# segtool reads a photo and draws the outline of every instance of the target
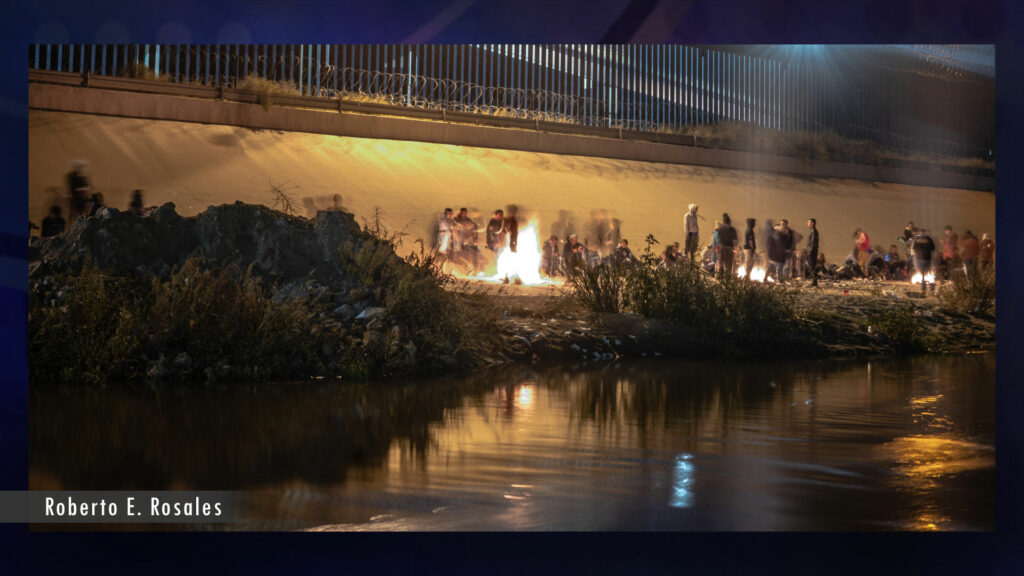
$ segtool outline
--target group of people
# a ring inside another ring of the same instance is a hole
[[[479,226],[468,213],[468,208],[462,207],[456,216],[452,208],[445,208],[437,224],[436,230],[437,236],[436,247],[439,258],[442,263],[464,260],[472,272],[480,269],[481,257],[478,242]],[[519,226],[516,214],[517,210],[514,206],[507,206],[507,210],[495,209],[485,229],[486,248],[496,254],[507,245],[513,252],[517,251]]]
[[[92,192],[85,170],[86,163],[77,161],[72,164],[72,170],[67,174],[68,191],[69,219],[72,224],[80,217],[94,217],[106,206],[104,197],[101,192]],[[39,227],[41,237],[52,237],[61,234],[68,229],[68,221],[63,216],[61,205],[53,205]],[[136,189],[132,193],[128,211],[139,216],[147,216],[151,209],[145,207],[142,190]],[[30,222],[30,229],[36,226]]]
[[[739,266],[743,266],[744,276],[749,279],[755,267],[759,265],[765,270],[766,277],[779,281],[798,276],[811,279],[813,285],[817,285],[818,271],[820,240],[816,219],[810,217],[806,223],[808,232],[803,249],[799,245],[804,238],[801,233],[790,227],[788,219],[780,219],[778,223],[768,218],[760,230],[756,229],[757,221],[753,218],[747,218],[742,242],[728,213],[723,213],[721,219],[715,221],[711,242],[702,253],[700,262],[707,271],[722,276],[736,275]],[[699,229],[697,221],[698,205],[691,204],[684,219],[684,226],[687,236],[687,258],[694,259]]]
[[[960,238],[950,226],[946,227],[940,251],[926,231],[910,222],[897,239],[906,249],[905,259],[895,243],[886,250],[872,244],[866,230],[854,230],[852,251],[840,265],[829,264],[820,249],[820,235],[815,217],[806,220],[806,235],[791,227],[788,219],[766,220],[759,229],[755,218],[747,218],[744,233],[739,234],[727,212],[715,221],[711,242],[698,254],[700,237],[699,206],[691,203],[684,217],[683,228],[685,238],[682,251],[679,242],[668,244],[660,255],[660,266],[672,266],[684,262],[696,262],[710,273],[722,276],[741,275],[749,278],[756,267],[764,268],[765,276],[779,282],[798,277],[808,279],[816,287],[820,278],[870,278],[892,280],[908,280],[917,271],[925,274],[933,269],[946,279],[953,269],[962,268],[969,279],[978,268],[987,269],[994,264],[995,243],[986,233],[979,239],[969,230]],[[631,265],[639,262],[630,249],[628,240],[615,236],[613,249],[603,240],[595,245],[580,241],[576,233],[568,233],[563,240],[554,233],[542,245],[542,272],[549,276],[568,275],[581,266],[592,266],[602,262]],[[458,217],[452,217],[452,210],[446,210],[439,227],[438,245],[441,250],[474,250],[477,227],[462,208]],[[497,209],[487,226],[487,247],[495,253],[507,245],[515,252],[518,227],[514,207],[510,207],[511,215]]]

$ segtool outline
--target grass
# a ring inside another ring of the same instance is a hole
[[[242,90],[246,90],[256,92],[259,104],[265,109],[269,109],[272,104],[275,96],[300,96],[301,93],[296,84],[291,81],[285,82],[272,80],[256,75],[251,74],[238,82],[236,88]]]
[[[29,326],[29,360],[32,380],[101,384],[110,380],[170,379],[185,380],[300,378],[321,371],[324,359],[320,355],[322,340],[331,338],[328,330],[313,322],[313,314],[304,306],[295,302],[273,303],[254,278],[233,268],[207,271],[199,260],[189,259],[165,281],[144,281],[102,271],[93,264],[86,265],[79,275],[55,278],[49,291],[31,295]]]
[[[937,349],[939,340],[923,327],[915,314],[915,307],[909,304],[903,303],[887,310],[869,316],[868,325],[884,337],[895,351],[901,353],[922,353]]]
[[[384,324],[391,333],[413,344],[415,352],[413,360],[420,371],[433,371],[456,363],[467,366],[485,365],[499,348],[498,309],[482,292],[459,291],[446,289],[455,279],[441,271],[435,252],[425,250],[422,241],[417,241],[420,248],[403,259],[395,254],[406,234],[386,229],[381,222],[382,212],[377,208],[372,221],[364,223],[364,235],[341,246],[341,259],[346,271],[358,280],[372,296],[373,304],[385,308]],[[395,361],[409,354],[410,349],[384,345],[375,337],[364,342],[362,354],[353,360],[369,373],[388,376],[401,371]]]
[[[996,293],[995,272],[991,267],[987,272],[978,268],[969,281],[962,269],[954,270],[948,283],[939,286],[936,294],[944,310],[948,312],[994,317],[995,313]]]
[[[714,339],[727,339],[736,344],[759,342],[792,326],[795,321],[795,291],[787,287],[768,285],[731,277],[716,279],[706,274],[695,265],[685,264],[669,267],[659,267],[652,248],[658,241],[652,236],[648,236],[645,252],[640,256],[641,264],[633,266],[615,266],[608,264],[578,270],[568,279],[574,296],[586,309],[596,312],[629,312],[652,318],[667,320],[678,325],[687,326],[702,336]]]

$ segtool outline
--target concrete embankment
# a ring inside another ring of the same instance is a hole
[[[468,207],[482,226],[493,210],[513,203],[537,222],[540,236],[573,231],[587,237],[594,216],[601,211],[621,221],[621,232],[637,250],[650,233],[663,243],[683,239],[682,218],[689,202],[701,205],[703,242],[709,241],[714,220],[727,211],[740,227],[745,217],[787,219],[801,231],[807,218],[817,218],[823,251],[830,260],[841,260],[851,247],[854,228],[865,228],[875,244],[890,245],[909,219],[939,232],[946,224],[978,234],[995,232],[995,196],[990,192],[833,178],[783,175],[769,172],[769,165],[743,170],[406,141],[262,130],[230,126],[29,110],[29,218],[39,223],[53,203],[64,203],[65,175],[72,160],[87,160],[93,188],[103,193],[108,205],[126,209],[132,189],[144,189],[148,205],[174,201],[181,215],[194,215],[213,205],[242,201],[273,206],[280,198],[275,189],[292,199],[296,213],[310,217],[337,202],[360,218],[371,218],[376,207],[382,209],[385,225],[408,233],[407,250],[417,238],[429,239],[440,209]]]

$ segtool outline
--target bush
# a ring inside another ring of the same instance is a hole
[[[622,270],[610,263],[602,263],[594,267],[578,266],[569,276],[567,281],[577,299],[585,308],[594,312],[603,312],[616,313],[622,310],[626,278]]]
[[[651,247],[658,243],[653,236],[648,236],[646,249],[638,266],[614,266],[606,264],[580,270],[570,277],[570,285],[577,300],[588,309],[597,312],[631,312],[648,317],[662,319],[694,329],[698,334],[714,338],[727,336],[736,343],[756,341],[786,328],[795,319],[795,292],[789,288],[758,283],[730,277],[719,280],[707,275],[696,264],[682,264],[670,267],[659,266]]]
[[[939,342],[920,324],[915,314],[915,309],[912,305],[904,303],[886,311],[871,315],[869,319],[869,326],[876,330],[887,339],[895,351],[905,353],[923,353],[935,348]]]
[[[273,96],[297,96],[302,95],[295,83],[290,81],[286,82],[272,80],[256,75],[251,74],[238,82],[236,88],[242,90],[249,90],[257,93],[258,102],[264,109],[268,109],[273,102]]]
[[[29,359],[31,380],[92,383],[138,379],[239,379],[298,378],[315,373],[322,368],[318,354],[325,333],[313,323],[312,313],[303,306],[292,302],[274,303],[265,295],[256,280],[233,269],[215,271],[203,270],[199,261],[191,258],[164,283],[154,278],[148,282],[106,273],[89,263],[77,276],[56,278],[49,294],[32,295],[29,322]]]
[[[364,232],[362,236],[346,243],[341,249],[341,261],[347,272],[352,275],[371,293],[376,304],[385,308],[384,322],[415,346],[415,364],[429,370],[445,365],[443,358],[448,357],[469,366],[482,365],[499,348],[498,309],[482,294],[449,290],[452,276],[442,272],[436,261],[436,253],[426,251],[420,241],[420,250],[403,259],[395,255],[404,234],[389,231],[382,226],[379,210],[372,222],[364,222]],[[370,373],[386,376],[396,374],[402,368],[393,364],[394,356],[403,352],[392,346],[365,346],[360,361],[365,363]]]
[[[995,273],[993,267],[985,271],[978,268],[969,281],[963,271],[959,269],[953,271],[949,282],[939,286],[936,294],[941,303],[944,310],[956,313],[966,313],[989,316],[994,316],[996,292]]]

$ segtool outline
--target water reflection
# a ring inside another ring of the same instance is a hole
[[[31,395],[31,488],[36,489],[247,489],[254,495],[254,522],[234,527],[244,529],[425,530],[701,530],[992,529],[994,525],[994,356],[871,362],[825,362],[769,364],[642,362],[540,369],[513,367],[438,380],[381,384],[299,383],[279,386],[202,388],[36,388]]]

